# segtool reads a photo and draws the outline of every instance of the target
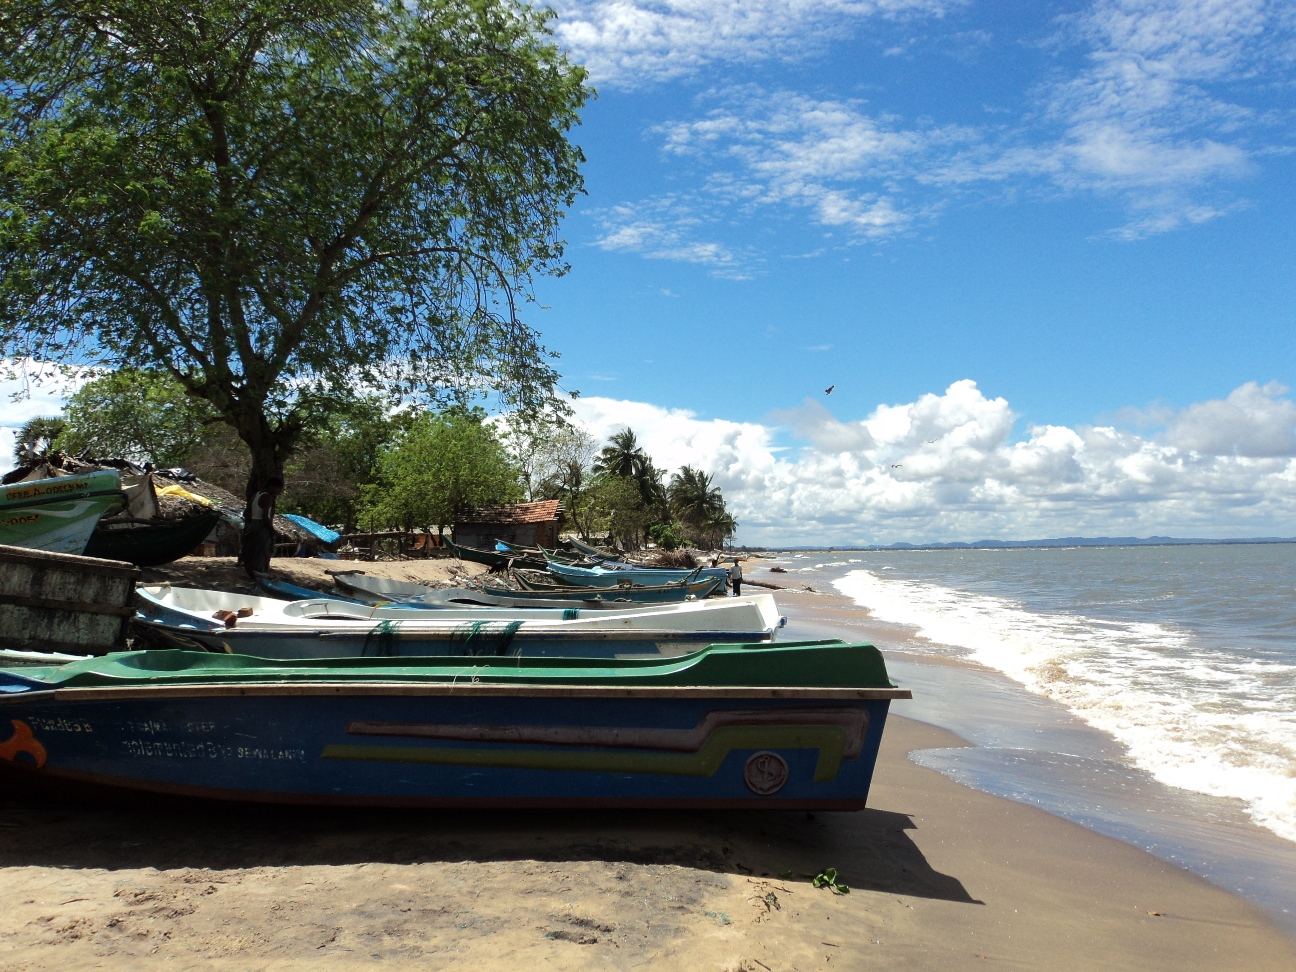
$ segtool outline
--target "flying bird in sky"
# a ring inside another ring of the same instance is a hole
[[[825,391],[825,395],[831,395],[831,394],[835,388],[835,384],[828,387]]]
[[[901,468],[902,464],[892,464],[891,467],[892,469]]]

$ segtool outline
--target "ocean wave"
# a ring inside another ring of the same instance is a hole
[[[883,577],[858,568],[835,582],[837,588],[882,621],[913,626],[927,643],[918,650],[958,655],[1003,672],[1033,692],[1055,699],[1094,727],[1110,733],[1127,747],[1130,759],[1165,784],[1244,802],[1253,820],[1285,838],[1296,842],[1296,666],[1199,643],[1189,631],[1168,624],[1109,620],[1073,614],[1045,614],[1028,611],[1010,599],[959,591],[924,582]]]

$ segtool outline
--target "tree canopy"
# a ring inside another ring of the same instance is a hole
[[[360,517],[361,527],[442,528],[454,522],[454,513],[462,507],[513,501],[522,497],[518,471],[482,412],[455,410],[442,414],[425,413],[412,420],[407,429],[378,458],[376,483],[366,488]]]
[[[65,426],[55,444],[66,452],[77,453],[87,450],[96,458],[118,456],[163,467],[181,466],[186,463],[205,426],[216,421],[215,413],[206,403],[188,396],[182,386],[167,372],[125,369],[103,375],[88,382],[70,397],[64,411]]]
[[[249,494],[282,470],[320,398],[363,386],[422,401],[466,400],[485,392],[532,411],[555,402],[552,356],[516,311],[535,275],[564,271],[558,222],[581,188],[581,153],[567,138],[588,95],[583,73],[550,42],[547,17],[516,0],[11,0],[0,6],[0,355],[163,370],[237,432],[251,454]]]

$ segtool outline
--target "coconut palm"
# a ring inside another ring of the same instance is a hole
[[[699,469],[685,465],[672,479],[669,488],[669,500],[672,514],[684,524],[698,529],[711,516],[724,510],[724,503],[720,489],[713,485],[712,477]]]
[[[627,427],[610,437],[608,445],[604,447],[594,464],[595,470],[613,475],[622,476],[638,480],[642,478],[646,468],[651,465],[651,461],[637,441],[636,435]]]

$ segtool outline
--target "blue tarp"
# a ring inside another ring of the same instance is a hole
[[[284,514],[285,518],[297,525],[325,544],[333,544],[341,538],[340,534],[306,517],[293,514]]]

